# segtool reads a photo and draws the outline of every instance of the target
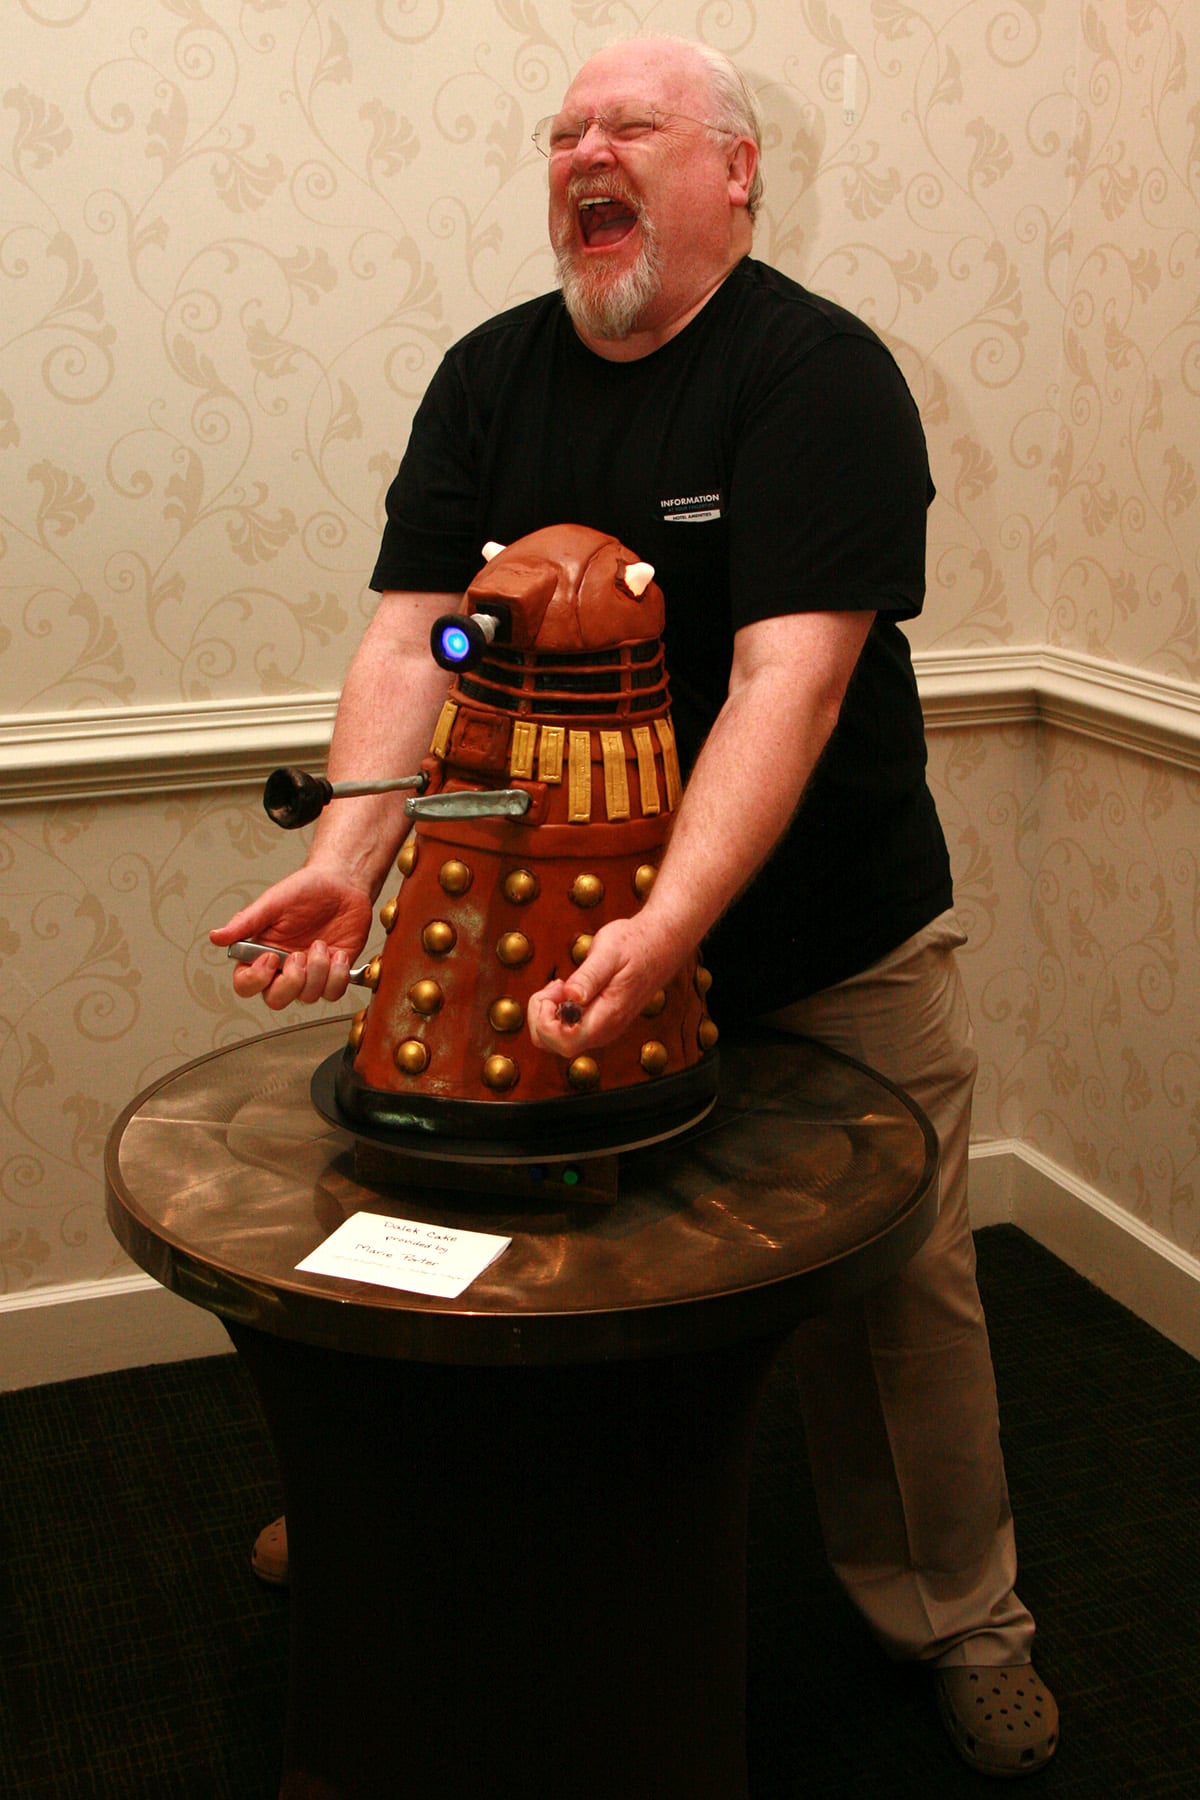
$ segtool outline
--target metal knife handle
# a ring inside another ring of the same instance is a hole
[[[283,963],[292,952],[280,947],[251,940],[239,940],[228,946],[227,957],[240,963],[249,964],[265,953],[273,954]],[[369,960],[351,968],[349,972],[349,983],[356,985],[367,985],[366,976],[371,964]]]

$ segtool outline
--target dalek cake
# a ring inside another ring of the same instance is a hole
[[[567,1058],[535,1046],[525,1020],[530,995],[580,965],[601,925],[635,913],[651,891],[682,793],[662,644],[665,605],[650,568],[612,537],[581,526],[556,526],[484,551],[487,562],[466,592],[463,611],[437,621],[430,651],[455,676],[406,811],[413,827],[397,859],[398,887],[381,908],[387,943],[361,975],[371,999],[354,1020],[333,1080],[337,1109],[347,1125],[427,1153],[528,1159],[595,1153],[667,1136],[703,1116],[715,1101],[717,1031],[705,1007],[709,977],[694,953],[619,1039],[597,1050]]]

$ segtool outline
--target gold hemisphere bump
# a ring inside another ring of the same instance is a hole
[[[509,997],[501,997],[492,1002],[488,1012],[488,1020],[494,1030],[503,1033],[511,1033],[520,1030],[524,1022],[524,1008],[520,1003]]]
[[[447,954],[455,945],[457,936],[454,926],[448,921],[439,919],[428,922],[422,933],[422,942],[425,948],[430,954],[439,956]]]
[[[487,1087],[496,1091],[506,1091],[516,1085],[519,1075],[518,1065],[511,1059],[503,1055],[493,1054],[485,1060],[482,1070],[482,1080]]]
[[[665,1008],[667,1000],[666,990],[660,989],[650,999],[647,1004],[642,1010],[641,1016],[648,1019],[658,1017]]]
[[[399,903],[399,896],[392,896],[381,909],[379,915],[379,921],[383,929],[390,934],[394,927]]]
[[[411,874],[416,864],[418,856],[418,843],[414,834],[404,845],[398,855],[396,865],[397,872],[406,877]]]
[[[570,955],[573,963],[578,965],[583,963],[590,951],[593,941],[593,934],[580,934],[574,940],[570,948]]]
[[[394,1052],[394,1061],[398,1070],[402,1073],[415,1076],[423,1073],[429,1064],[430,1054],[426,1045],[418,1039],[405,1039],[398,1044]]]
[[[570,891],[570,897],[573,903],[583,908],[591,908],[600,904],[604,897],[604,885],[600,878],[591,874],[580,874],[573,882]]]
[[[367,1020],[367,1009],[365,1008],[356,1013],[351,1023],[348,1038],[350,1048],[357,1049],[363,1037]]]
[[[657,1040],[649,1040],[642,1045],[639,1059],[642,1069],[649,1075],[656,1076],[662,1073],[667,1067],[669,1056],[666,1046]]]
[[[371,960],[362,977],[363,985],[373,991],[378,987],[380,979],[382,958],[378,953]]]
[[[458,895],[466,892],[471,886],[473,879],[473,872],[467,864],[458,859],[449,859],[441,865],[438,878],[442,889],[449,894]]]
[[[698,964],[695,972],[694,983],[697,993],[704,997],[712,987],[712,976],[710,971],[702,965]]]
[[[427,978],[418,981],[412,985],[408,991],[408,998],[414,1010],[425,1017],[432,1017],[440,1010],[444,1002],[443,990],[435,980]]]
[[[658,872],[654,865],[645,864],[638,867],[633,878],[634,891],[640,899],[645,899],[653,887]]]
[[[707,1051],[713,1048],[718,1041],[719,1033],[716,1024],[709,1018],[705,1017],[701,1022],[698,1029],[698,1040],[702,1050]]]
[[[503,893],[513,903],[519,905],[527,904],[537,898],[540,886],[537,876],[530,870],[522,868],[511,871],[503,881]]]
[[[500,962],[508,967],[519,967],[528,962],[533,956],[533,947],[529,939],[522,932],[512,931],[502,935],[496,946],[496,953]]]
[[[600,1078],[600,1069],[595,1060],[588,1056],[581,1055],[573,1059],[567,1070],[567,1078],[570,1085],[576,1092],[591,1092],[598,1086]]]

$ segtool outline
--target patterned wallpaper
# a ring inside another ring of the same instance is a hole
[[[497,308],[550,285],[543,231],[545,167],[527,137],[591,48],[639,28],[698,36],[738,56],[760,93],[768,122],[767,189],[756,253],[863,312],[893,344],[922,406],[940,492],[931,517],[930,604],[912,635],[919,651],[1048,644],[1190,682],[1200,665],[1195,425],[1200,376],[1200,88],[1196,28],[1182,2],[958,4],[806,0],[454,0],[123,0],[15,0],[8,10],[0,124],[0,721],[9,728],[80,715],[332,693],[366,616],[382,503],[414,406],[445,343]],[[931,765],[974,938],[966,959],[983,1055],[977,1133],[1024,1138],[1187,1250],[1200,1251],[1193,1171],[1200,1134],[1195,776],[1099,743],[1031,726],[933,732]],[[233,788],[108,800],[83,771],[80,800],[5,807],[0,830],[0,1292],[101,1276],[123,1265],[103,1223],[99,1157],[111,1116],[158,1071],[268,1023],[236,1002],[203,933],[229,902],[291,865],[295,844],[268,833],[253,793]]]
[[[989,732],[947,730],[931,737],[931,773],[954,861],[958,904],[971,938],[963,962],[982,1059],[972,1126],[978,1138],[1019,1138],[1187,1252],[1200,1255],[1200,854],[1200,777],[1057,730],[1022,726]]]

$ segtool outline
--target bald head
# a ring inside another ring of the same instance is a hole
[[[762,156],[762,119],[756,95],[738,65],[722,52],[702,43],[667,33],[656,37],[620,39],[593,55],[580,71],[580,75],[607,56],[627,51],[636,56],[645,53],[679,69],[700,76],[707,84],[706,107],[703,117],[730,134],[751,140],[757,160],[746,208],[752,221],[756,216],[763,192]]]
[[[567,304],[581,337],[602,355],[622,360],[651,352],[688,322],[751,247],[750,206],[758,169],[758,132],[752,97],[734,68],[696,44],[673,38],[641,38],[610,45],[589,59],[572,82],[545,138],[550,162],[550,228]]]

